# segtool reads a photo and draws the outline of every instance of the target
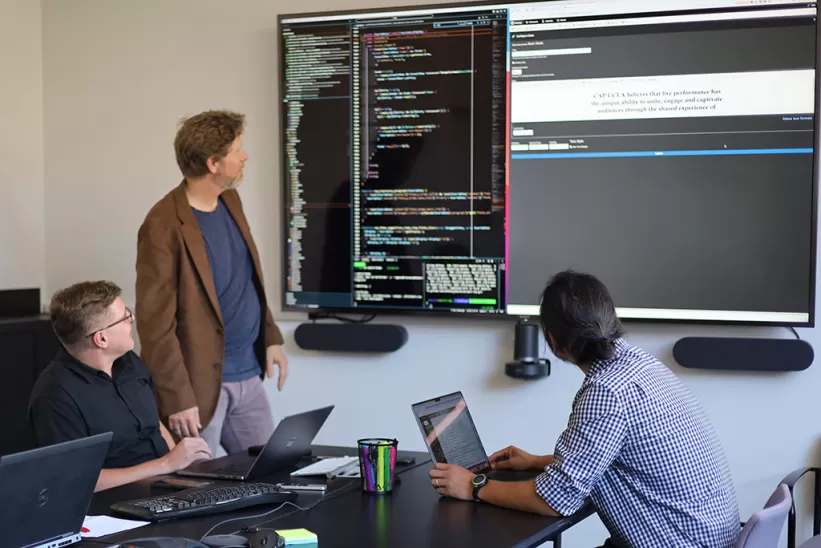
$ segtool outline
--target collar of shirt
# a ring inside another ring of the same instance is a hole
[[[594,361],[585,376],[585,381],[589,381],[618,361],[627,350],[629,350],[630,346],[623,338],[619,338],[614,341],[614,353],[612,357],[606,360],[598,360]]]
[[[68,369],[89,384],[100,381],[113,382],[124,369],[131,369],[130,361],[127,358],[127,354],[115,360],[112,369],[112,377],[102,371],[89,366],[74,357],[67,351],[61,347],[56,359]]]

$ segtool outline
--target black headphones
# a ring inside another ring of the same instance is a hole
[[[178,537],[148,537],[131,540],[120,544],[121,548],[281,548],[285,546],[284,539],[271,529],[249,528],[244,528],[238,534],[228,535],[215,535],[206,537],[199,541]]]
[[[245,528],[235,535],[216,535],[203,538],[202,543],[208,548],[281,548],[285,546],[285,540],[272,529],[250,528]]]
[[[148,537],[130,540],[119,544],[120,548],[208,548],[207,546],[199,542],[185,538],[173,537]]]

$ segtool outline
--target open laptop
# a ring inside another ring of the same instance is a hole
[[[201,461],[175,473],[182,476],[244,481],[251,481],[291,466],[306,454],[310,454],[311,444],[333,409],[334,405],[290,416],[282,419],[263,448],[255,458],[243,453],[207,461]]]
[[[66,546],[81,541],[81,530],[113,433],[107,433],[0,457],[0,530],[2,534],[1,545],[27,548],[54,548]]]
[[[511,471],[493,471],[483,444],[480,438],[461,391],[450,394],[413,404],[412,410],[425,442],[432,460],[438,463],[446,463],[459,465],[477,474],[482,473],[497,480],[521,479],[522,473]]]

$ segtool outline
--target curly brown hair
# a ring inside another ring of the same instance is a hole
[[[55,333],[61,342],[67,347],[77,347],[84,341],[87,335],[106,321],[109,315],[109,306],[121,295],[121,288],[112,282],[106,281],[92,281],[78,283],[57,292],[52,298],[50,305],[50,318]]]
[[[221,159],[225,157],[234,140],[243,133],[246,115],[226,110],[209,110],[183,120],[180,124],[174,143],[177,163],[183,175],[187,178],[200,177],[209,173],[207,162],[209,158]]]

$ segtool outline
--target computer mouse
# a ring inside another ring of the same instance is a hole
[[[223,535],[216,535],[208,536],[202,539],[202,543],[209,548],[247,548],[251,545],[246,537],[238,535],[225,534]]]
[[[122,548],[207,548],[204,544],[187,538],[169,537],[146,537],[148,538],[136,539],[127,541],[119,545]]]
[[[278,548],[284,546],[284,539],[278,535],[274,530],[244,530],[243,533],[248,540],[248,546],[251,548]]]

